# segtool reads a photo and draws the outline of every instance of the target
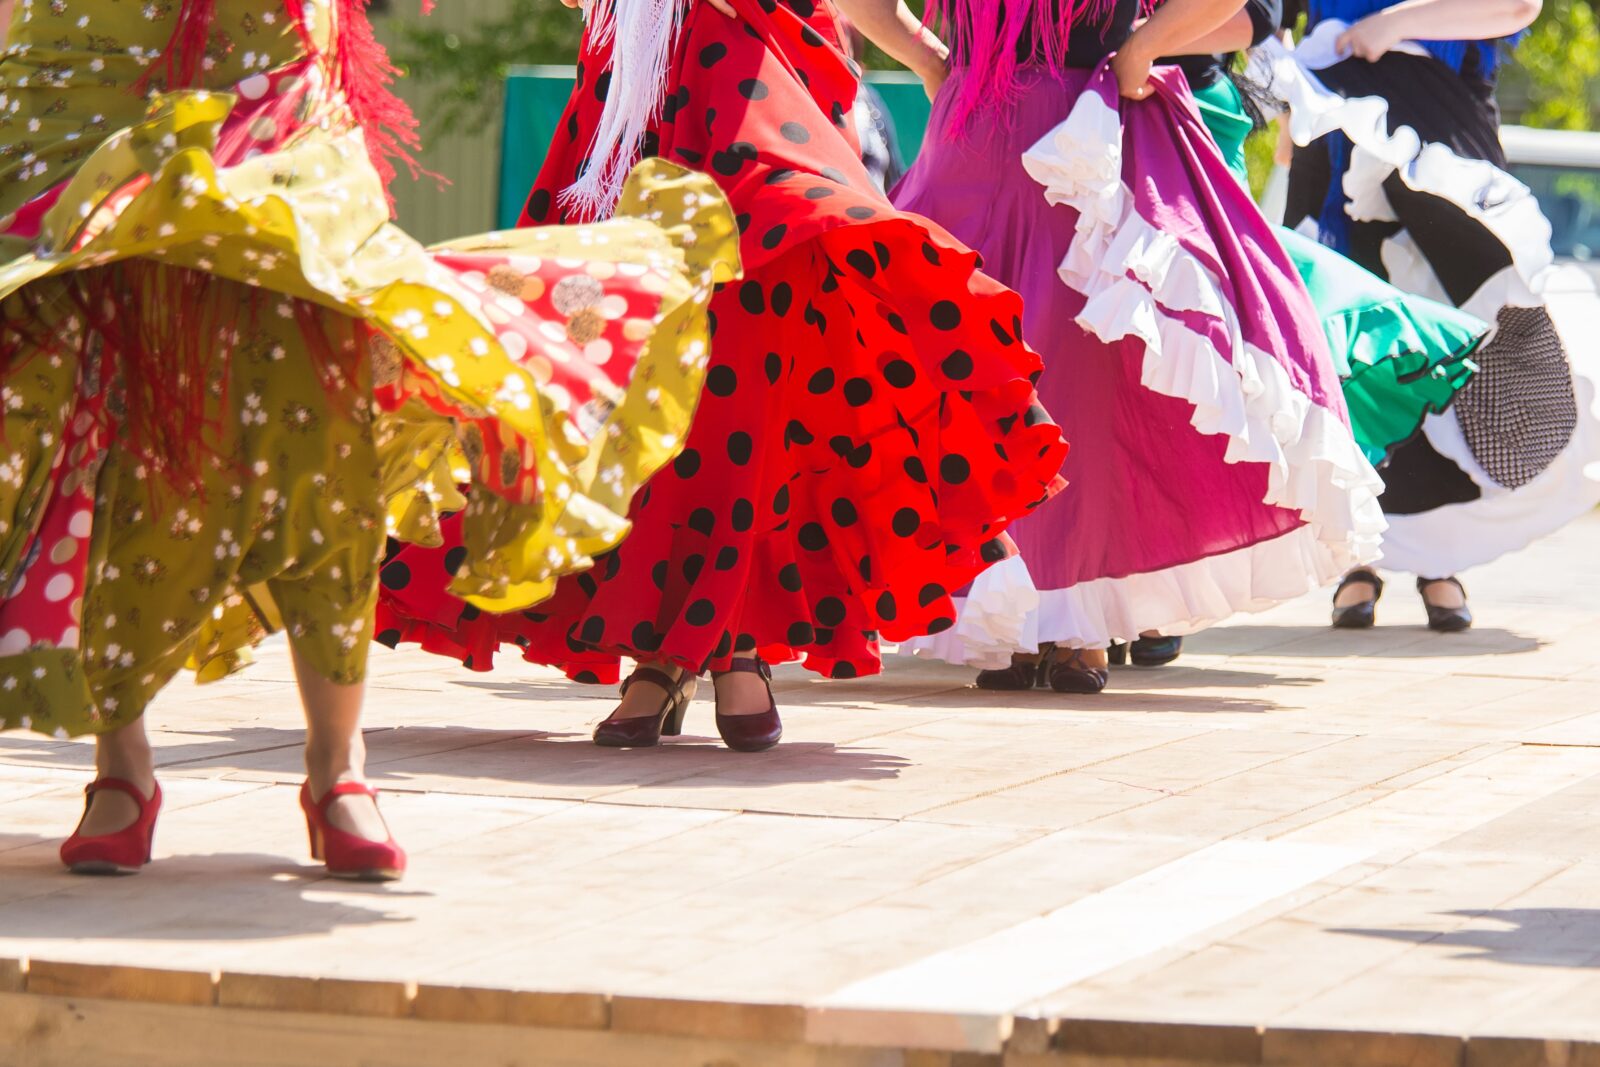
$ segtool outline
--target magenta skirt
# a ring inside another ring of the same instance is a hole
[[[1107,68],[1052,77],[1042,70],[1026,72],[1006,121],[951,136],[945,119],[963,73],[955,71],[935,107],[924,151],[892,196],[898,208],[928,216],[981,253],[986,273],[1023,294],[1025,338],[1045,359],[1040,401],[1073,435],[1065,492],[1011,529],[1021,557],[994,568],[973,585],[954,630],[909,646],[918,653],[986,666],[1045,642],[1092,647],[1150,632],[1188,634],[1240,611],[1261,610],[1304,593],[1374,555],[1384,523],[1375,499],[1381,484],[1351,437],[1338,376],[1310,299],[1271,227],[1227,168],[1176,68],[1158,69],[1148,100],[1123,101]]]

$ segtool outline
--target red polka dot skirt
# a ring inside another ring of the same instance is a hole
[[[1021,299],[979,272],[977,256],[926,219],[897,212],[876,190],[860,162],[848,120],[857,82],[827,10],[806,0],[734,0],[740,20],[695,3],[681,35],[662,116],[645,137],[644,151],[711,173],[728,196],[740,220],[745,275],[713,298],[712,366],[683,452],[634,499],[630,538],[589,572],[563,580],[553,598],[527,612],[491,616],[450,595],[447,586],[463,555],[455,529],[439,549],[403,548],[386,568],[377,628],[380,642],[413,642],[487,671],[499,646],[514,643],[531,662],[558,665],[576,680],[613,683],[622,658],[668,659],[691,670],[723,669],[734,652],[756,649],[771,662],[802,659],[808,668],[835,678],[877,673],[880,643],[935,633],[954,625],[952,595],[1003,554],[1003,531],[1054,494],[1067,445],[1033,393],[1040,360],[1020,340]],[[587,43],[579,60],[578,82],[524,217],[527,224],[579,221],[560,196],[582,170],[608,88],[609,48]]]

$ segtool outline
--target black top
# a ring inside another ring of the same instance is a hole
[[[1075,23],[1071,31],[1068,44],[1068,67],[1093,68],[1107,55],[1117,50],[1130,35],[1139,10],[1139,0],[1116,0],[1115,7],[1109,18],[1104,21]],[[1018,62],[1025,63],[1043,61],[1035,29],[1030,26],[1019,40],[1017,50]]]
[[[1171,60],[1182,68],[1191,86],[1198,89],[1212,84],[1226,75],[1226,67],[1232,60],[1232,55],[1189,55]],[[1252,22],[1252,46],[1258,44],[1279,30],[1285,14],[1284,0],[1247,0],[1245,8]]]

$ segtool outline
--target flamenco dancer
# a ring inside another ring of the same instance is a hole
[[[1259,610],[1317,587],[1372,555],[1382,528],[1376,474],[1353,440],[1338,379],[1316,312],[1275,235],[1223,162],[1197,115],[1181,70],[1152,64],[1211,33],[1239,9],[1238,0],[1170,0],[1134,30],[1140,4],[1006,4],[1004,20],[994,0],[945,0],[934,7],[954,52],[923,153],[895,194],[898,206],[938,219],[984,254],[985,269],[1021,290],[1026,302],[1023,335],[1045,355],[1040,400],[1074,432],[1075,447],[1064,472],[1074,490],[1012,530],[1021,554],[975,582],[956,629],[911,650],[983,667],[981,687],[1095,693],[1107,685],[1107,645],[1148,635],[1181,636],[1243,611]],[[916,19],[888,0],[845,0],[846,13],[890,54],[918,70],[934,63],[940,49],[915,31]]]
[[[703,377],[710,289],[737,271],[733,216],[710,182],[656,161],[628,182],[617,221],[598,227],[501,234],[428,253],[391,224],[382,177],[413,141],[411,116],[385,89],[392,73],[356,0],[331,6],[293,0],[198,0],[160,8],[102,0],[18,4],[0,70],[0,249],[0,386],[7,453],[0,480],[0,727],[96,737],[97,777],[62,860],[75,873],[134,873],[149,861],[161,798],[142,712],[186,663],[208,681],[238,666],[269,629],[287,630],[307,721],[303,806],[315,857],[338,877],[396,879],[407,865],[365,781],[359,717],[384,535],[439,543],[436,507],[458,506],[453,471],[468,470],[475,489],[461,536],[497,545],[500,569],[466,573],[484,593],[545,585],[620,541],[631,491],[672,457]]]
[[[1275,230],[1311,295],[1343,383],[1354,435],[1370,460],[1382,470],[1393,451],[1416,436],[1425,418],[1445,412],[1476,371],[1471,357],[1489,330],[1488,324],[1450,305],[1403,292],[1332,249],[1291,229]],[[1257,87],[1231,73],[1237,53],[1260,44],[1278,30],[1284,12],[1278,0],[1253,0],[1218,30],[1194,42],[1175,61],[1185,72],[1204,122],[1241,185],[1248,186],[1244,141],[1265,122],[1254,99]]]
[[[1021,300],[977,271],[976,256],[933,224],[893,209],[869,179],[848,129],[858,73],[842,51],[830,6],[806,0],[692,0],[688,4],[595,0],[579,61],[578,81],[556,142],[527,204],[525,222],[587,220],[609,213],[617,180],[640,152],[704,169],[726,191],[740,222],[746,278],[714,298],[710,372],[684,451],[636,498],[629,541],[588,573],[567,580],[533,613],[491,616],[444,594],[442,553],[402,552],[412,584],[386,590],[377,624],[385,640],[413,640],[487,670],[496,646],[514,641],[530,661],[558,665],[579,682],[613,683],[623,657],[638,662],[615,711],[594,733],[601,746],[649,746],[680,730],[700,671],[712,672],[719,732],[729,748],[760,751],[777,743],[782,732],[767,663],[797,659],[824,676],[849,678],[880,670],[879,639],[899,641],[954,625],[952,595],[997,557],[999,534],[1054,491],[1066,447],[1028,381],[1039,360],[1021,341]]]
[[[1289,222],[1317,230],[1324,241],[1407,291],[1439,296],[1494,325],[1494,333],[1474,357],[1479,370],[1447,413],[1428,417],[1420,434],[1397,450],[1385,471],[1383,566],[1415,575],[1432,630],[1465,631],[1473,620],[1458,573],[1525,546],[1591,509],[1600,498],[1600,421],[1593,360],[1567,341],[1545,298],[1561,272],[1551,266],[1550,229],[1530,191],[1506,173],[1493,94],[1497,71],[1511,40],[1538,16],[1539,0],[1314,0],[1309,9],[1310,35],[1292,55],[1272,41],[1262,47],[1256,78],[1287,99],[1296,151],[1290,179]],[[1376,571],[1364,567],[1348,574],[1333,603],[1336,627],[1372,627],[1383,584]],[[1433,40],[1440,26],[1449,27],[1456,39]]]

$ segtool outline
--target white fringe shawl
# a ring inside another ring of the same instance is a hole
[[[668,73],[681,21],[677,16],[681,0],[592,0],[584,5],[591,38],[596,45],[612,43],[611,82],[585,170],[561,195],[562,202],[579,210],[585,218],[606,219],[614,209],[647,127],[662,114]]]

